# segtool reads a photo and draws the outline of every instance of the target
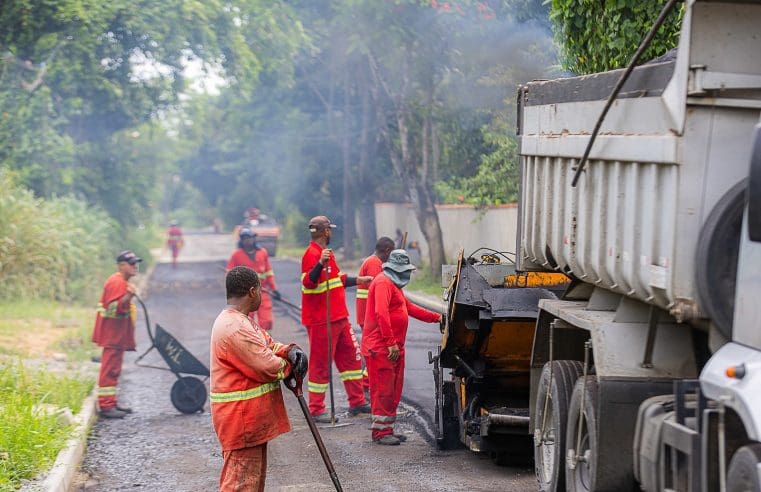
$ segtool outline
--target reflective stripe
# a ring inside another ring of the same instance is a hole
[[[282,349],[286,345],[276,342],[275,342],[273,346],[272,351],[276,353]]]
[[[361,288],[357,288],[356,295],[356,299],[367,299],[369,290],[367,289]]]
[[[269,270],[264,272],[258,273],[257,274],[260,279],[263,279],[274,275],[273,271],[271,270]]]
[[[285,359],[281,359],[281,366],[277,374],[277,380],[279,381],[284,379],[285,377],[286,361]]]
[[[363,372],[361,368],[357,370],[353,370],[341,372],[339,373],[341,381],[361,380],[363,377]]]
[[[280,389],[280,385],[277,381],[270,383],[265,383],[259,386],[247,390],[222,393],[210,393],[210,399],[212,403],[222,403],[247,400],[262,396],[263,395]]]
[[[307,294],[318,294],[325,293],[329,289],[333,289],[343,287],[343,284],[340,278],[331,278],[330,280],[318,283],[316,288],[312,289],[304,287],[302,282],[302,293]]]
[[[117,388],[114,386],[109,386],[105,387],[98,387],[96,392],[98,396],[115,396],[117,393]]]
[[[363,377],[369,377],[369,374],[367,369],[365,368],[362,373]]]
[[[371,429],[379,430],[390,429],[388,428],[393,428],[393,424],[386,424],[374,422],[371,425]]]
[[[96,308],[96,312],[100,314],[104,318],[110,318],[121,319],[131,317],[134,321],[136,317],[136,306],[130,302],[130,310],[125,313],[117,313],[118,306],[119,304],[119,300],[115,300],[110,303],[106,309],[100,302]]]
[[[396,420],[396,416],[389,416],[373,414],[372,416],[371,414],[371,419],[375,422],[393,422]]]
[[[308,381],[308,390],[309,392],[318,393],[325,393],[327,390],[329,385],[326,382],[325,384],[312,382],[313,381]]]

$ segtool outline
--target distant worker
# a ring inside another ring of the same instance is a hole
[[[334,226],[326,216],[316,216],[310,220],[308,225],[312,240],[302,258],[302,322],[307,330],[310,346],[308,384],[309,410],[317,422],[325,423],[332,421],[324,405],[325,394],[329,386],[329,371],[327,326],[328,304],[330,313],[332,352],[333,358],[345,387],[350,407],[349,412],[353,416],[369,413],[370,408],[365,399],[362,387],[362,364],[357,341],[348,319],[349,315],[345,298],[345,288],[370,282],[370,277],[349,277],[340,271],[332,252],[328,247]]]
[[[211,335],[211,370],[210,397],[213,426],[220,443],[224,462],[220,477],[220,491],[264,491],[267,462],[267,442],[291,429],[282,395],[280,382],[293,374],[303,378],[308,365],[306,354],[294,344],[285,345],[274,341],[270,336],[248,317],[249,312],[256,312],[261,302],[260,282],[257,273],[244,266],[237,266],[228,272],[225,278],[227,305],[214,322]]]
[[[364,260],[358,272],[358,276],[363,277],[365,276],[374,277],[383,271],[382,264],[388,260],[389,255],[395,248],[394,242],[390,237],[383,236],[377,240],[375,247],[375,253]],[[358,286],[356,296],[356,315],[357,323],[362,330],[364,325],[365,313],[369,286]],[[363,387],[365,391],[369,391],[369,380],[366,368],[363,372]]]
[[[261,327],[266,330],[273,329],[272,298],[280,299],[281,295],[277,289],[274,273],[269,260],[269,256],[266,249],[259,246],[256,240],[257,235],[248,228],[244,227],[240,231],[240,238],[238,244],[238,248],[231,256],[226,267],[227,272],[237,266],[245,266],[251,268],[258,274],[263,288],[261,306],[253,315]]]
[[[122,418],[133,411],[128,407],[117,404],[117,386],[122,367],[124,352],[136,350],[135,333],[136,308],[131,301],[136,291],[135,286],[127,282],[139,272],[137,264],[143,260],[127,249],[120,253],[116,259],[118,271],[110,276],[105,283],[98,308],[92,339],[98,346],[103,347],[97,390],[99,413],[103,418]]]
[[[170,226],[167,231],[167,247],[170,249],[172,257],[172,264],[173,268],[176,268],[178,255],[184,244],[183,234],[176,220],[170,221]]]
[[[405,250],[398,249],[391,252],[388,259],[383,265],[383,271],[374,278],[369,289],[362,340],[362,354],[365,358],[369,373],[372,416],[372,441],[382,445],[397,445],[406,440],[406,436],[394,434],[393,430],[397,409],[402,395],[405,361],[405,341],[410,316],[425,322],[433,323],[441,321],[441,314],[420,307],[410,302],[405,296],[402,289],[410,280],[412,271],[416,268],[410,263],[409,256]]]

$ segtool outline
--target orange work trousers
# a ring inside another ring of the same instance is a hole
[[[117,384],[121,373],[124,353],[125,350],[107,347],[104,347],[102,352],[97,392],[98,396],[98,407],[103,411],[116,407],[117,403]]]
[[[261,445],[222,452],[224,462],[220,478],[220,492],[264,492],[267,464],[267,442]]]

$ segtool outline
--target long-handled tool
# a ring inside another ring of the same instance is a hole
[[[332,331],[330,311],[330,279],[331,269],[329,263],[326,267],[327,278],[326,285],[327,288],[326,293],[326,314],[327,328],[328,350],[328,375],[330,398],[330,411],[331,425],[335,425],[335,412],[334,393],[332,373],[332,363],[333,359],[332,348]]]
[[[343,492],[339,479],[321,437],[318,429],[308,409],[308,405],[304,398],[302,389],[303,377],[295,375],[284,382],[285,386],[294,393],[297,398],[303,413],[328,472],[337,492]]]

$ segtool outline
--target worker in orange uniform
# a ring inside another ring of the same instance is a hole
[[[382,272],[382,265],[388,258],[391,251],[395,249],[395,243],[391,238],[383,236],[376,241],[375,253],[366,258],[362,264],[358,272],[359,277],[369,276],[374,278],[377,275]],[[362,286],[358,285],[356,296],[356,316],[357,322],[361,330],[364,325],[365,312],[368,292],[368,286]],[[367,370],[363,369],[363,389],[369,392],[369,379]]]
[[[178,255],[184,244],[183,234],[176,220],[170,221],[170,226],[167,231],[167,247],[170,249],[172,257],[172,264],[173,268],[176,268]]]
[[[273,326],[272,303],[272,297],[279,300],[282,296],[277,289],[274,273],[270,264],[269,257],[266,249],[259,246],[256,241],[256,235],[249,227],[240,229],[240,236],[237,250],[231,255],[226,268],[228,272],[236,266],[246,266],[256,271],[263,285],[261,307],[252,315],[263,329],[271,330]]]
[[[118,271],[110,276],[105,283],[99,304],[92,339],[98,346],[103,347],[97,390],[99,413],[103,418],[122,418],[133,411],[128,407],[117,404],[117,386],[122,367],[124,352],[136,350],[135,335],[135,325],[136,309],[131,301],[136,291],[135,286],[127,282],[138,273],[138,263],[143,261],[131,251],[127,250],[120,253],[116,259]]]
[[[398,249],[391,252],[387,261],[383,263],[383,272],[377,275],[372,282],[369,289],[362,341],[362,354],[365,358],[369,373],[372,416],[372,438],[374,442],[384,445],[397,445],[407,439],[402,435],[395,435],[393,431],[397,408],[401,398],[403,386],[405,359],[405,341],[410,316],[425,322],[433,323],[441,321],[441,314],[416,306],[405,297],[402,288],[407,285],[415,268],[411,263],[407,251]]]
[[[258,274],[244,265],[230,269],[225,278],[227,305],[214,321],[211,337],[211,372],[210,395],[213,426],[221,445],[224,462],[220,478],[220,491],[264,491],[267,462],[267,442],[291,429],[283,400],[280,382],[292,375],[303,377],[308,365],[306,354],[294,344],[284,345],[275,341],[247,316],[261,306],[261,289]]]
[[[330,312],[332,355],[346,390],[350,408],[349,413],[354,416],[369,413],[370,408],[365,399],[362,387],[362,367],[358,343],[348,319],[348,311],[345,298],[345,287],[370,283],[371,277],[349,277],[340,271],[332,252],[328,247],[334,226],[326,216],[316,216],[310,220],[308,225],[312,240],[302,258],[302,322],[307,330],[310,346],[308,382],[309,410],[316,422],[332,422],[325,408],[324,399],[329,386],[329,372],[327,322],[328,301]]]

